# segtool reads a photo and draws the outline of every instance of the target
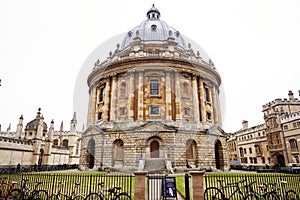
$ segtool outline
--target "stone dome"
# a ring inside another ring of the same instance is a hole
[[[43,116],[41,116],[40,109],[39,110],[37,113],[37,115],[35,119],[27,123],[26,128],[25,126],[25,131],[37,131],[40,121],[41,118],[43,118]],[[43,124],[43,132],[47,132],[47,125],[44,121]]]
[[[132,44],[136,39],[146,42],[148,41],[155,42],[167,41],[171,37],[178,45],[186,50],[187,50],[187,48],[186,43],[183,37],[180,33],[180,32],[175,29],[171,27],[165,22],[161,20],[160,19],[160,13],[157,8],[155,8],[153,4],[152,8],[149,9],[147,13],[147,20],[143,21],[139,26],[137,26],[128,32],[122,43],[121,48],[122,49],[124,49]]]

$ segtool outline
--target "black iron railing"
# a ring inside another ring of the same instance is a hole
[[[287,183],[286,188],[289,189],[296,191],[296,192],[299,197],[300,193],[300,175],[293,174],[271,173],[247,173],[243,174],[227,173],[222,174],[220,173],[205,173],[204,178],[204,190],[209,187],[216,187],[220,188],[219,182],[216,180],[223,180],[223,185],[227,185],[231,183],[238,182],[242,180],[246,180],[242,183],[241,184],[241,188],[243,189],[243,185],[247,185],[252,182],[254,181],[253,187],[254,191],[259,192],[260,189],[255,186],[261,185],[265,183],[277,183],[280,187],[280,181],[286,181]],[[226,197],[233,193],[235,188],[231,187],[228,187],[224,192]],[[244,187],[245,193],[247,188],[245,188]],[[281,192],[280,190],[279,193]]]
[[[70,195],[73,189],[75,183],[81,183],[78,187],[78,193],[86,195],[92,192],[98,192],[98,183],[103,182],[104,184],[104,190],[116,186],[121,186],[121,192],[128,192],[132,197],[133,193],[133,187],[134,175],[130,174],[120,174],[93,172],[95,173],[83,173],[69,172],[71,173],[60,172],[46,173],[42,172],[40,173],[31,173],[9,174],[0,174],[0,178],[2,176],[6,176],[8,181],[14,181],[18,182],[15,188],[20,188],[23,179],[27,179],[30,188],[34,188],[36,182],[42,182],[38,189],[42,189],[48,192],[49,196],[53,194],[57,193],[59,186],[60,181],[64,182],[64,186],[62,189],[62,193]]]

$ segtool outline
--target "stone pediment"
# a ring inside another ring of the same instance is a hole
[[[144,132],[173,132],[178,130],[175,127],[164,124],[160,122],[148,122],[139,127],[135,129],[135,131]]]
[[[82,134],[82,136],[92,135],[94,134],[101,133],[104,131],[97,125],[90,125]]]
[[[223,137],[227,137],[228,135],[220,126],[214,125],[210,127],[207,131],[208,134],[221,136]]]

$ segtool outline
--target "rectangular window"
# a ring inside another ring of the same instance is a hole
[[[150,80],[150,95],[159,95],[159,81],[157,80]]]
[[[150,115],[159,115],[159,106],[155,106],[154,105],[150,106]]]
[[[126,114],[126,109],[127,108],[123,107],[121,108],[120,109],[120,116],[125,116]]]
[[[209,112],[207,112],[207,120],[211,120],[211,113]]]
[[[103,102],[104,100],[104,88],[101,88],[99,94],[99,102]]]
[[[254,164],[257,164],[257,158],[255,156],[253,159]]]
[[[209,102],[210,102],[210,99],[209,90],[206,86],[205,88],[205,93],[206,101]]]
[[[98,120],[102,120],[102,112],[99,112],[98,115]]]
[[[190,117],[191,113],[191,109],[189,108],[184,108],[184,116],[186,117]]]

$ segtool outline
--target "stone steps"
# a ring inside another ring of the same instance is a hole
[[[145,161],[145,165],[144,170],[149,171],[155,171],[162,170],[166,170],[165,161],[164,159],[160,158],[149,158],[151,159],[146,159]]]

